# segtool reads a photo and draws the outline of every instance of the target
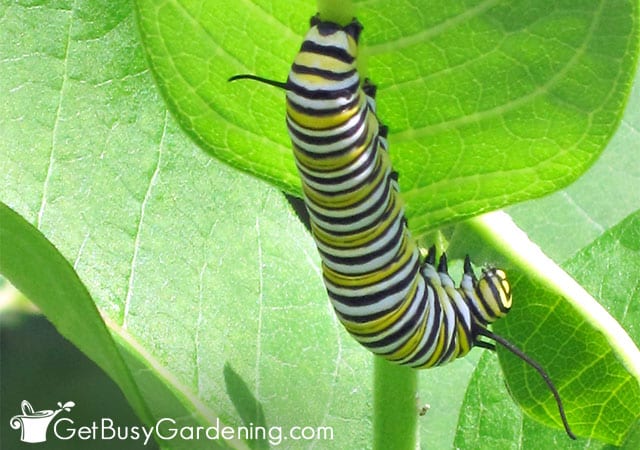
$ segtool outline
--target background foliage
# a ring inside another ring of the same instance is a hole
[[[372,409],[371,358],[344,334],[325,299],[314,245],[278,191],[300,192],[282,117],[283,93],[263,86],[225,83],[228,76],[245,71],[282,80],[316,6],[313,2],[256,2],[240,6],[206,2],[94,1],[3,2],[0,25],[0,175],[1,223],[1,272],[37,304],[62,333],[110,374],[145,423],[166,415],[205,425],[216,418],[228,424],[333,426],[335,439],[315,445],[338,448],[370,446]],[[637,144],[640,109],[637,85],[618,128],[637,67],[638,3],[633,1],[485,2],[397,2],[392,9],[374,1],[354,5],[365,27],[363,69],[380,87],[378,109],[391,130],[390,143],[414,232],[426,242],[434,239],[430,231],[448,225],[438,239],[445,239],[453,257],[469,250],[475,262],[499,262],[515,282],[516,308],[497,328],[544,364],[562,391],[574,430],[587,438],[571,444],[562,432],[535,423],[509,399],[495,356],[477,351],[449,366],[419,373],[419,398],[432,407],[419,424],[420,441],[427,447],[534,447],[541,442],[594,449],[617,443],[632,449],[639,419],[638,349],[601,322],[589,299],[573,298],[545,278],[544,268],[533,266],[479,221],[461,224],[462,219],[556,191],[552,196],[516,205],[508,210],[518,224],[617,318],[637,344],[639,232],[637,184],[640,179]],[[527,413],[549,423],[557,421],[554,405],[536,377],[507,355],[500,357],[509,388]],[[265,447],[265,442],[220,441],[219,447]],[[602,157],[577,183],[558,191],[587,170],[608,143]],[[194,442],[170,442],[165,448],[195,448]],[[212,159],[211,154],[248,175]]]

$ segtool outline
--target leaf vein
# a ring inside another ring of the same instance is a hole
[[[152,191],[156,183],[159,176],[162,159],[162,153],[166,137],[169,117],[169,113],[165,109],[165,114],[162,133],[158,148],[156,163],[153,174],[150,179],[142,202],[141,202],[139,218],[136,230],[133,249],[133,253],[130,265],[129,276],[125,298],[122,328],[126,330],[130,313],[131,303],[137,263],[141,242],[142,231],[147,205],[152,195]]]

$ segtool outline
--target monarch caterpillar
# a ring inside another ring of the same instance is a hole
[[[316,15],[295,59],[286,83],[246,74],[233,76],[228,80],[251,79],[285,89],[287,102],[286,121],[309,215],[311,231],[321,257],[324,284],[339,320],[357,341],[374,353],[395,363],[417,368],[425,368],[444,364],[468,353],[473,346],[495,350],[495,344],[481,339],[486,338],[498,343],[533,367],[543,378],[556,400],[560,416],[567,434],[574,440],[558,391],[543,368],[508,341],[488,330],[488,325],[507,314],[512,304],[511,289],[505,273],[497,268],[485,269],[479,279],[474,273],[469,257],[465,257],[463,278],[457,289],[448,273],[446,254],[442,254],[437,265],[435,247],[431,248],[423,261],[416,243],[410,233],[399,196],[398,175],[392,168],[388,153],[387,128],[378,120],[375,101],[376,87],[367,80],[361,81],[356,65],[358,41],[363,26],[355,19],[345,26],[322,20]]]

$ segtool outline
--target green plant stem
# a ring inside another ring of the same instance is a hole
[[[418,416],[416,404],[417,380],[417,370],[392,364],[376,356],[374,364],[374,416],[373,420],[374,432],[374,442],[373,449],[378,450],[388,449],[401,450],[414,450],[416,446],[417,432],[416,434]]]
[[[317,0],[317,10],[323,20],[329,20],[344,25],[348,24],[355,15],[355,9],[352,1],[344,0]]]

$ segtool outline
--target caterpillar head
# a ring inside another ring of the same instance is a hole
[[[478,281],[476,287],[476,292],[485,305],[489,313],[490,319],[486,321],[490,323],[506,315],[509,311],[512,305],[512,301],[511,288],[504,271],[496,268],[483,269],[483,275]]]
[[[475,323],[483,328],[488,324],[494,322],[498,319],[504,317],[509,311],[512,305],[512,301],[511,288],[505,272],[501,269],[493,268],[483,269],[482,275],[479,279],[475,277],[470,261],[467,255],[464,265],[464,275],[460,287],[464,293],[474,318]]]

